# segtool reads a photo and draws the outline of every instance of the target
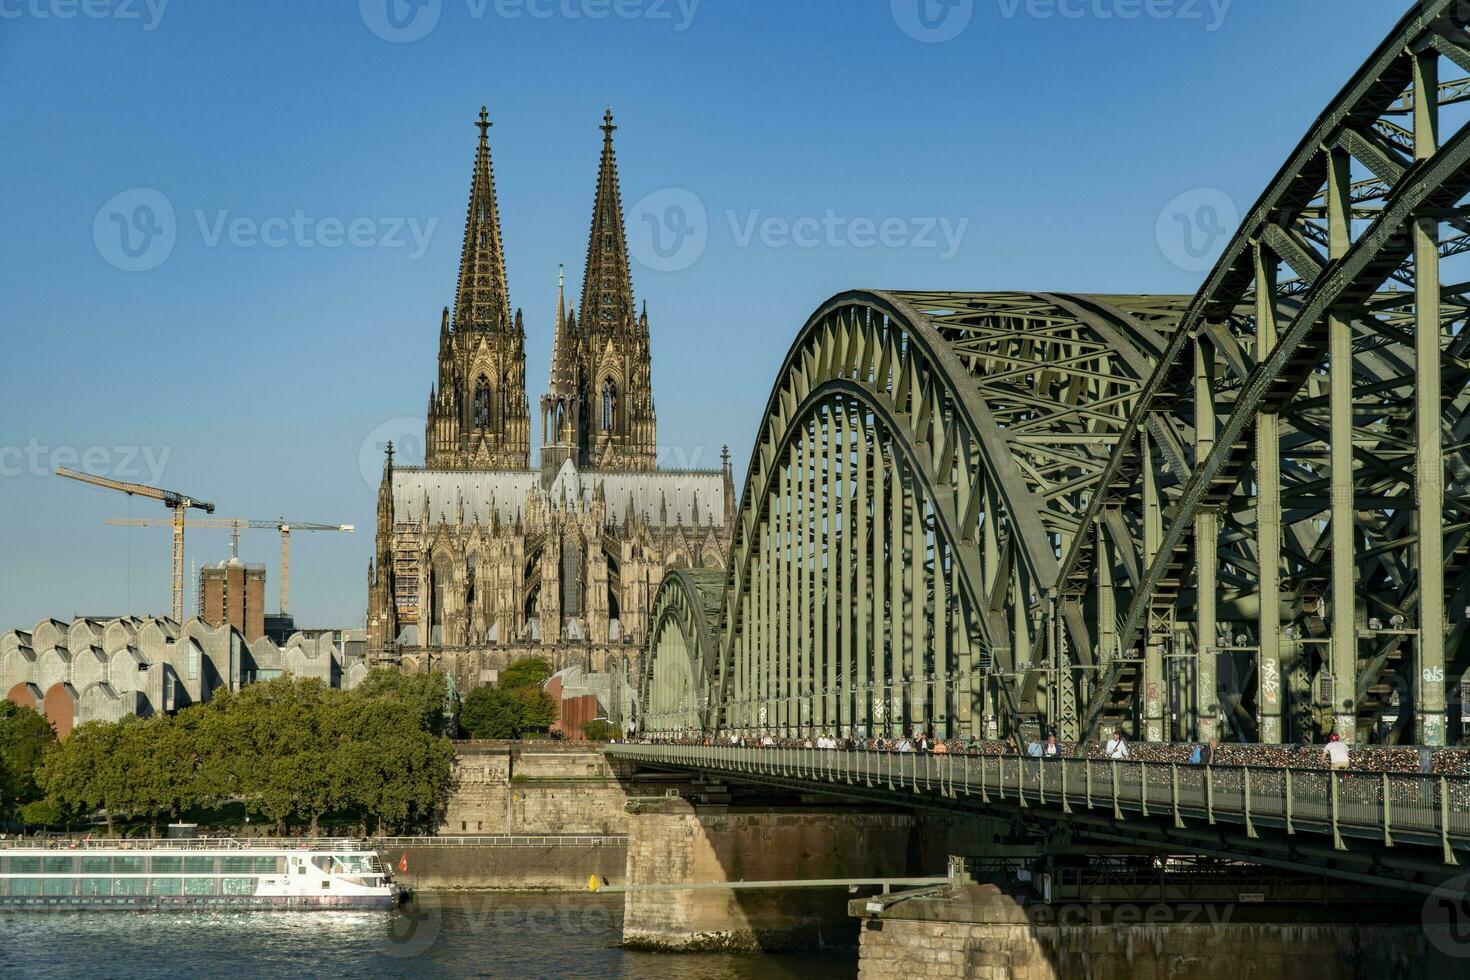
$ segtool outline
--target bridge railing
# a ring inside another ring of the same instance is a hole
[[[951,799],[1077,809],[1111,809],[1118,820],[1130,815],[1171,818],[1179,826],[1187,819],[1241,824],[1253,836],[1258,824],[1286,831],[1331,834],[1336,847],[1343,848],[1342,835],[1377,838],[1390,845],[1398,838],[1442,845],[1445,863],[1455,864],[1454,846],[1470,846],[1470,777],[1442,775],[1223,765],[1197,765],[1143,761],[904,753],[801,748],[617,744],[607,751],[633,761],[705,769],[799,783],[825,783],[868,791],[926,793]]]

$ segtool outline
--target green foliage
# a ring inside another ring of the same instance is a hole
[[[24,803],[19,809],[18,814],[19,821],[26,827],[59,827],[65,819],[65,814],[59,806],[49,799],[43,798]]]
[[[497,686],[485,685],[471,690],[461,705],[459,720],[460,727],[473,739],[511,739],[520,737],[522,722],[522,704],[515,694]]]
[[[393,670],[377,670],[370,673],[352,694],[363,699],[387,697],[401,702],[412,714],[416,725],[424,730],[439,734],[451,734],[452,720],[456,707],[447,676],[439,671],[423,673],[403,674]]]
[[[530,687],[539,688],[553,673],[551,664],[543,657],[525,657],[513,661],[500,673],[497,686],[505,690],[516,690]]]
[[[70,815],[105,810],[110,830],[115,815],[147,820],[152,826],[192,810],[214,809],[235,801],[283,833],[292,822],[308,823],[314,835],[324,815],[350,816],[363,825],[371,818],[381,828],[406,829],[431,823],[447,791],[453,759],[452,745],[439,732],[445,725],[445,678],[437,673],[403,680],[387,671],[373,673],[350,693],[329,688],[317,680],[282,677],[233,692],[221,691],[208,703],[183,709],[174,716],[84,724],[46,754],[38,778],[50,802]]]
[[[556,702],[540,686],[550,674],[550,665],[542,658],[524,658],[514,662],[501,672],[499,683],[493,686],[484,685],[471,690],[460,705],[459,724],[461,729],[473,739],[516,739],[535,734],[544,734],[556,718]]]
[[[616,738],[621,737],[621,733],[608,721],[603,719],[599,719],[583,723],[582,730],[587,739],[599,742],[606,742]]]
[[[129,784],[124,775],[123,757],[120,748],[124,726],[95,720],[74,728],[65,743],[66,751],[52,751],[40,773],[41,788],[55,805],[73,814],[105,809],[110,814],[125,807],[130,802],[124,797]]]
[[[521,734],[534,733],[545,733],[556,719],[556,701],[538,686],[518,688],[512,692],[515,698],[519,701],[521,709]]]
[[[36,780],[36,771],[47,748],[56,742],[55,733],[47,719],[32,708],[19,706],[7,700],[0,702],[0,817],[14,815],[17,807],[40,798],[42,791]]]

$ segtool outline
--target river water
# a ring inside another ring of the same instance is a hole
[[[387,977],[659,978],[663,980],[850,980],[857,975],[856,951],[821,951],[795,956],[674,955],[629,952],[615,948],[621,933],[622,895],[495,893],[420,893],[410,905],[393,912],[336,912],[144,913],[110,912],[0,913],[0,978],[32,980],[79,977],[136,980],[195,977],[304,978]]]

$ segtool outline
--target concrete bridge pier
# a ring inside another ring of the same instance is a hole
[[[781,805],[703,802],[674,796],[663,800],[630,801],[623,943],[630,947],[669,951],[764,951],[821,945],[856,945],[858,924],[847,912],[848,888],[691,889],[640,891],[637,886],[748,881],[779,881],[942,874],[945,866],[943,838],[937,855],[926,855],[920,819],[896,810],[819,805]]]
[[[1404,921],[1385,921],[1381,910],[1328,905],[1315,908],[1227,903],[1039,903],[998,885],[968,883],[908,896],[901,894],[850,901],[851,914],[862,921],[859,980],[910,980],[914,977],[961,980],[1060,980],[1084,976],[1092,980],[1163,980],[1180,976],[1196,980],[1277,980],[1286,976],[1327,980],[1375,980],[1386,977],[1416,980],[1460,975],[1464,961],[1437,947],[1422,927]]]

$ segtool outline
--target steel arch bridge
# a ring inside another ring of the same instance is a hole
[[[1116,724],[1149,741],[1222,737],[1270,743],[1320,739],[1331,730],[1350,740],[1439,745],[1468,733],[1455,710],[1470,658],[1470,282],[1470,52],[1470,2],[1433,0],[1415,6],[1314,123],[1249,213],[1194,297],[855,291],[832,297],[807,320],[781,366],[758,433],[737,518],[732,559],[722,577],[670,575],[661,588],[639,685],[643,732],[888,733],[921,725],[949,735],[1012,736],[1054,726],[1065,738],[1090,738]]]

